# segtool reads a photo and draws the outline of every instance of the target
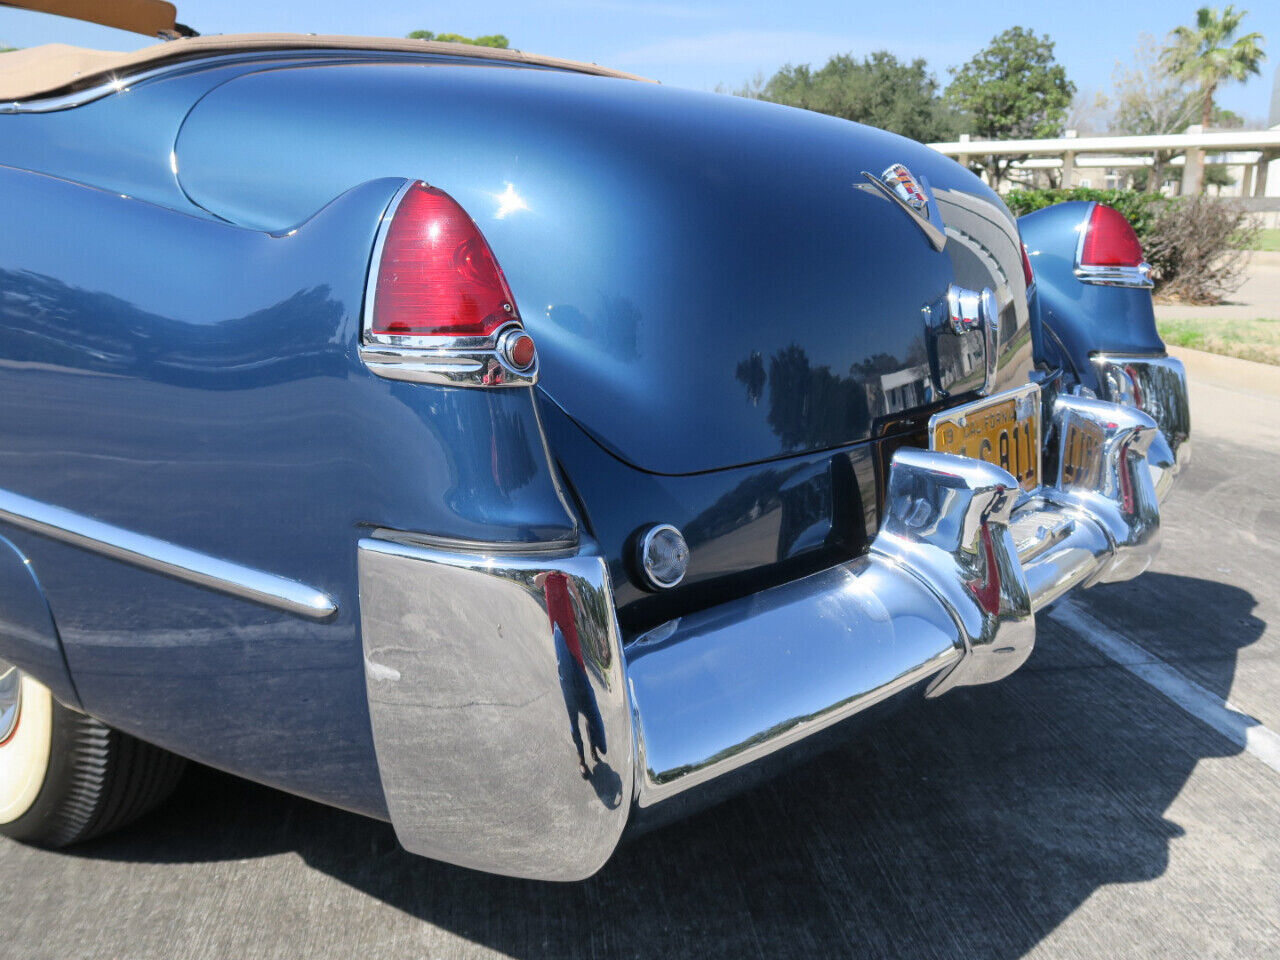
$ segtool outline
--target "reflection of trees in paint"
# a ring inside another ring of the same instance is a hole
[[[3,308],[0,312],[0,337],[6,358],[61,365],[76,369],[126,371],[147,379],[210,389],[240,389],[296,379],[304,375],[340,375],[347,361],[336,335],[346,311],[326,284],[299,291],[284,299],[247,315],[194,322],[145,311],[120,297],[67,284],[56,278],[27,271],[0,271]]]
[[[740,362],[737,367],[736,378],[746,386],[748,400],[756,407],[762,397],[766,381],[766,375],[761,354],[757,351],[753,351],[747,360]]]
[[[792,343],[772,356],[769,366],[769,424],[787,450],[838,445],[858,435],[869,420],[866,398],[860,384],[852,378],[836,376],[827,366],[812,367],[804,348]]]
[[[925,403],[930,380],[924,337],[913,338],[904,357],[881,352],[851,365],[848,376],[837,375],[827,366],[814,366],[801,346],[793,343],[771,355],[767,369],[762,354],[754,351],[737,364],[735,377],[745,387],[748,401],[757,406],[768,387],[769,403],[767,422],[787,450],[840,446],[864,435],[873,416],[896,412]]]

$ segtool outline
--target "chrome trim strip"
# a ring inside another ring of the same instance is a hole
[[[0,114],[46,113],[75,108],[116,93],[128,90],[132,85],[158,76],[190,70],[201,71],[239,63],[276,62],[303,62],[321,59],[326,62],[351,63],[367,62],[372,57],[387,61],[418,63],[427,62],[464,62],[496,67],[521,66],[542,69],[564,69],[604,76],[627,76],[590,65],[565,62],[560,66],[520,59],[493,58],[480,53],[449,52],[430,50],[391,50],[345,46],[328,47],[320,46],[271,46],[237,51],[188,51],[160,65],[140,70],[136,66],[124,67],[121,73],[67,93],[44,94],[27,99],[0,101]]]
[[[1093,200],[1086,209],[1085,216],[1077,228],[1078,237],[1073,264],[1074,275],[1082,282],[1097,285],[1149,289],[1155,287],[1150,275],[1152,270],[1151,264],[1145,262],[1137,266],[1106,266],[1082,265],[1083,246],[1088,232],[1088,225],[1098,202]]]
[[[169,72],[186,64],[181,61],[131,75],[126,78],[113,78],[71,93],[22,101],[11,101],[0,103],[0,114],[18,114],[54,112],[78,107],[113,94],[127,91],[132,85]]]
[[[379,268],[390,224],[405,195],[420,181],[407,179],[392,198],[380,219],[366,279],[359,356],[369,370],[378,376],[388,379],[445,386],[474,387],[516,387],[531,386],[537,383],[539,370],[537,355],[530,367],[521,370],[508,363],[502,345],[503,338],[524,327],[517,322],[505,324],[488,337],[416,336],[395,336],[372,334]]]
[[[393,196],[381,216],[376,230],[375,239],[368,267],[362,313],[362,326],[361,347],[367,342],[373,342],[377,339],[370,334],[372,324],[376,294],[378,273],[391,221],[406,195],[419,181],[407,178]]]
[[[1097,285],[1149,289],[1154,288],[1154,282],[1151,278],[1151,264],[1143,263],[1136,267],[1124,266],[1075,266],[1074,275],[1083,282]]]
[[[163,75],[209,70],[237,63],[297,59],[298,50],[268,50],[264,49],[217,55],[183,57],[145,70],[111,77],[69,93],[37,97],[25,100],[0,102],[0,114],[21,114],[54,112],[76,108],[117,93],[127,92],[135,85]]]
[[[579,537],[550,541],[517,542],[513,541],[479,541],[383,528],[377,528],[369,534],[371,539],[383,540],[409,547],[420,547],[432,550],[477,556],[561,556],[574,552],[579,544]]]
[[[478,387],[512,387],[529,386],[536,382],[537,364],[523,374],[514,371],[501,361],[500,354],[495,350],[474,353],[424,350],[404,350],[373,348],[362,345],[359,349],[359,355],[369,370],[379,376],[388,379],[447,386]]]
[[[326,619],[337,613],[337,603],[323,592],[292,580],[203,554],[160,539],[131,531],[55,506],[8,491],[0,490],[0,521],[54,540],[173,578],[312,619]]]
[[[1085,208],[1083,217],[1076,227],[1077,237],[1073,262],[1073,268],[1079,270],[1082,258],[1083,247],[1088,231],[1088,227],[1093,213],[1097,206],[1097,200],[1088,203]]]

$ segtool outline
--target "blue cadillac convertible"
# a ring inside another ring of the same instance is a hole
[[[1032,653],[1037,615],[1067,591],[1140,575],[1159,546],[1160,505],[1190,453],[1186,377],[1157,336],[1143,251],[1122,215],[1096,203],[1064,203],[1018,220],[978,177],[922,145],[866,126],[773,104],[665,87],[590,64],[446,43],[311,35],[193,36],[159,0],[123,4],[40,3],[168,39],[132,54],[49,45],[0,57],[0,832],[31,843],[65,845],[116,827],[160,803],[189,759],[390,823],[407,850],[480,870],[561,881],[591,876],[625,837],[721,799],[905,702],[1007,677]]]

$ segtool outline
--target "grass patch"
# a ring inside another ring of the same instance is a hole
[[[1159,333],[1167,344],[1276,365],[1280,365],[1280,319],[1259,318],[1254,320],[1210,319],[1170,319],[1157,321]]]
[[[1258,239],[1253,245],[1252,249],[1261,251],[1276,252],[1280,252],[1280,228],[1267,228],[1259,231]]]

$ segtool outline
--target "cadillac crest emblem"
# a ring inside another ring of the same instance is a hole
[[[938,207],[927,182],[923,177],[915,177],[903,163],[893,163],[878,176],[868,171],[863,171],[863,178],[884,196],[891,200],[912,217],[935,249],[941,252],[946,242],[946,233]],[[867,184],[859,184],[865,189],[871,189]]]

